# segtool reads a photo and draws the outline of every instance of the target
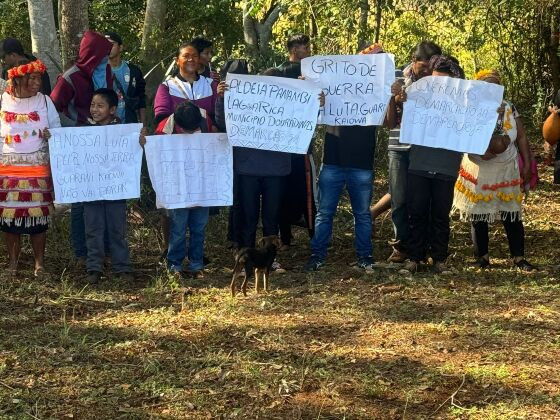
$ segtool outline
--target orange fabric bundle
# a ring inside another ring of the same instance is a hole
[[[560,115],[556,112],[552,112],[549,116],[545,121],[543,125],[542,131],[545,141],[551,145],[555,145],[560,139]]]

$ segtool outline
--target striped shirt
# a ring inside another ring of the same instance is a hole
[[[410,144],[400,143],[400,121],[402,113],[402,105],[397,105],[398,123],[395,127],[389,131],[388,146],[388,151],[406,151],[410,150]],[[405,78],[403,71],[398,68],[395,72],[396,81],[399,81],[403,82],[404,86],[408,86],[412,82]]]

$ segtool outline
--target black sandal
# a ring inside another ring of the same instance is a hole
[[[485,257],[480,257],[474,262],[474,266],[479,269],[486,269],[490,268],[490,263],[489,259],[483,258]]]
[[[525,259],[522,259],[514,263],[514,264],[520,271],[528,273],[538,271],[537,267],[531,264]]]

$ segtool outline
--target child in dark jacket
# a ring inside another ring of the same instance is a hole
[[[105,255],[105,242],[108,242],[113,272],[127,281],[133,279],[131,267],[129,250],[127,240],[126,200],[101,200],[83,203],[87,253],[86,267],[88,272],[87,281],[93,284],[98,283],[102,274]],[[115,116],[118,103],[118,96],[112,89],[102,88],[95,91],[92,98],[90,109],[92,118],[87,121],[91,125],[106,125],[119,124],[120,120]],[[143,130],[140,136],[140,145],[145,143],[145,133]],[[105,241],[105,235],[109,236]]]

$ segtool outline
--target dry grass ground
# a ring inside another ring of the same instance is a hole
[[[308,256],[306,232],[298,231],[297,245],[278,259],[290,271],[272,277],[272,292],[231,299],[228,288],[232,257],[224,242],[225,215],[213,219],[209,228],[208,253],[212,260],[204,280],[179,285],[155,269],[160,251],[156,237],[154,214],[131,222],[130,240],[139,277],[135,284],[123,284],[108,277],[98,288],[85,285],[81,273],[67,267],[70,259],[66,218],[57,220],[49,235],[48,258],[50,278],[40,283],[31,278],[29,257],[19,280],[0,279],[0,418],[80,418],[113,419],[158,418],[335,419],[459,418],[463,419],[560,418],[560,286],[557,273],[560,194],[552,187],[549,167],[539,190],[528,199],[526,222],[528,259],[544,268],[537,274],[523,275],[511,268],[502,226],[494,226],[491,240],[494,269],[483,273],[466,267],[472,253],[467,225],[454,220],[451,262],[460,272],[452,277],[439,277],[426,272],[413,276],[401,276],[396,269],[378,269],[371,275],[356,270],[349,265],[353,260],[351,215],[347,207],[340,208],[329,264],[319,273],[308,275],[298,271]],[[375,258],[381,262],[389,253],[386,241],[392,233],[389,217],[376,224]],[[0,264],[7,263],[2,251]]]

